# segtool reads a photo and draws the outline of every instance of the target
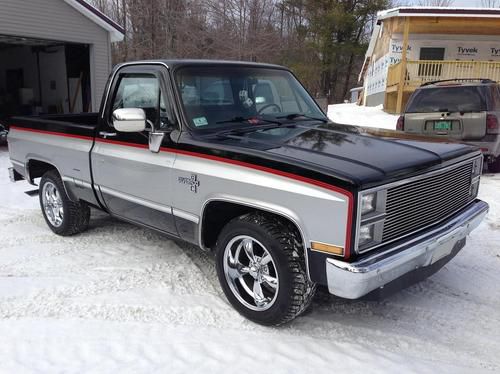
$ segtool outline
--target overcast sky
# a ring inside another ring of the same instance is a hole
[[[481,1],[479,0],[457,0],[454,2],[454,6],[463,6],[476,7],[480,7],[481,5]]]

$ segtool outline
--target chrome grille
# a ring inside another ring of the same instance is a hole
[[[475,198],[470,195],[471,177],[473,163],[470,162],[449,170],[390,188],[387,190],[386,213],[382,238],[382,242],[387,242],[426,227],[449,216]]]

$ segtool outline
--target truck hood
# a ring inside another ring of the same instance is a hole
[[[320,171],[346,179],[357,185],[374,184],[414,173],[446,162],[452,159],[477,152],[477,148],[470,145],[434,138],[411,135],[395,131],[334,124],[325,124],[313,126],[299,125],[267,129],[240,134],[227,134],[224,144],[265,152],[268,157],[283,159],[298,165],[305,165]]]

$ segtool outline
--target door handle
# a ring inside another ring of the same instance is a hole
[[[104,138],[110,137],[114,137],[117,136],[117,133],[114,133],[102,131],[98,133],[100,134],[99,135],[103,137]]]

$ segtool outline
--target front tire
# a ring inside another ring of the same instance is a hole
[[[50,170],[42,176],[39,188],[39,199],[42,212],[45,220],[47,224],[54,233],[63,236],[70,236],[85,231],[88,226],[90,218],[90,209],[87,204],[80,202],[75,202],[71,201],[67,194],[60,176],[56,170]]]
[[[220,233],[216,246],[216,267],[220,283],[227,298],[234,308],[245,317],[257,323],[264,325],[280,325],[292,320],[306,310],[310,304],[315,292],[315,284],[309,281],[306,271],[303,247],[299,234],[293,225],[273,215],[262,213],[251,213],[236,218],[229,222]]]

